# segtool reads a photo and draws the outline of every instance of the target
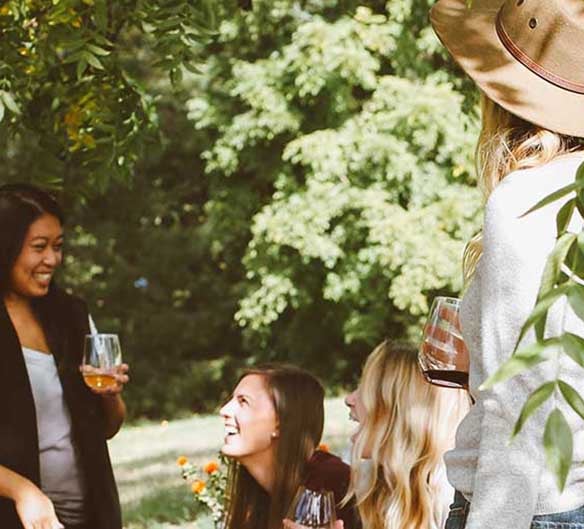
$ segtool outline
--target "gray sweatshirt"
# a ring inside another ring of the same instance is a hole
[[[541,167],[518,171],[507,176],[492,193],[487,203],[483,231],[483,253],[461,307],[461,320],[464,338],[471,354],[470,389],[476,403],[461,424],[456,434],[456,448],[445,455],[449,482],[472,503],[466,529],[529,529],[533,515],[571,510],[584,504],[584,421],[560,398],[553,397],[532,416],[514,441],[510,442],[511,433],[522,406],[532,391],[555,377],[555,366],[551,360],[489,390],[479,391],[479,387],[512,353],[521,328],[534,306],[546,258],[555,244],[555,217],[565,199],[525,217],[519,217],[540,199],[573,181],[577,168],[584,159],[584,155],[572,155],[559,158]],[[574,433],[574,462],[563,494],[558,491],[553,474],[546,467],[542,438],[546,418],[555,405],[562,410]],[[552,308],[548,316],[546,336],[559,335],[564,329],[584,337],[584,325],[562,298]],[[560,363],[560,377],[584,395],[584,370],[564,354]],[[578,217],[570,226],[570,231],[580,231],[582,223]],[[535,342],[535,334],[530,331],[521,345]]]

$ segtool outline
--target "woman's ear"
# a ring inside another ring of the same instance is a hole
[[[271,438],[274,439],[278,439],[280,436],[279,422],[276,422],[275,428],[273,432],[271,434]]]

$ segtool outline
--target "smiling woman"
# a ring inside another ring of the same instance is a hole
[[[62,261],[63,234],[61,221],[56,217],[46,212],[31,224],[24,240],[21,251],[15,261],[10,274],[10,283],[11,287],[8,297],[20,296],[29,298],[47,295],[53,274]]]
[[[360,526],[353,505],[339,506],[348,488],[350,477],[350,468],[335,456],[316,450],[322,435],[324,420],[324,391],[319,381],[306,371],[290,366],[267,366],[249,371],[241,378],[230,400],[221,410],[225,426],[225,437],[222,452],[233,460],[230,474],[227,498],[226,529],[281,529],[283,520],[300,485],[316,490],[333,491],[337,505],[337,517],[344,522],[345,529],[354,529]]]
[[[125,366],[119,371],[116,394],[107,395],[87,389],[79,372],[84,336],[88,331],[88,313],[83,301],[65,293],[54,284],[53,275],[62,262],[63,244],[63,214],[58,204],[50,194],[29,185],[0,186],[0,342],[0,368],[4,376],[3,397],[0,401],[0,518],[2,529],[40,528],[45,529],[121,529],[119,503],[105,439],[117,433],[125,414],[125,407],[119,393],[128,379]]]

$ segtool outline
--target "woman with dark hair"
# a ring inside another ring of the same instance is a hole
[[[106,443],[119,429],[125,417],[125,406],[120,393],[128,378],[126,364],[120,367],[116,376],[117,385],[106,390],[90,389],[84,384],[79,368],[82,358],[84,336],[89,333],[88,311],[83,301],[66,293],[57,287],[52,279],[62,260],[64,213],[50,194],[30,185],[17,184],[0,187],[0,365],[4,383],[4,397],[0,405],[0,528],[9,529],[121,529],[120,507]]]
[[[324,390],[319,381],[306,371],[290,366],[268,366],[247,371],[236,386],[230,401],[220,410],[225,424],[225,439],[222,452],[233,460],[230,471],[228,491],[226,529],[281,529],[285,517],[295,495],[301,485],[313,490],[328,490],[334,493],[337,506],[338,528],[353,529],[360,527],[353,504],[340,508],[339,504],[347,492],[350,480],[350,468],[336,456],[317,450],[322,434],[324,422]],[[294,526],[287,520],[286,526]]]

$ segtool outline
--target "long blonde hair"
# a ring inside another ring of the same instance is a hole
[[[235,461],[231,463],[228,477],[226,529],[281,529],[283,520],[298,488],[302,483],[307,463],[321,440],[324,423],[324,389],[320,382],[308,372],[294,366],[273,364],[247,370],[240,379],[250,375],[258,375],[262,377],[271,396],[278,420],[279,440],[275,453],[275,482],[271,496],[259,485],[243,465]]]
[[[530,168],[546,164],[558,156],[582,149],[582,140],[551,131],[528,122],[512,114],[481,93],[481,112],[482,124],[476,152],[478,183],[483,193],[485,201],[498,184],[510,173],[517,170]],[[479,232],[466,246],[463,257],[463,275],[465,284],[469,283],[482,252],[482,238]]]
[[[387,340],[376,347],[367,359],[359,387],[359,393],[366,412],[353,448],[352,482],[348,497],[354,495],[364,526],[368,529],[440,529],[445,514],[444,495],[445,477],[442,457],[445,451],[454,446],[454,434],[459,422],[468,410],[468,396],[464,390],[442,389],[431,385],[424,380],[417,362],[417,352],[409,345],[391,344]],[[371,453],[370,471],[364,468],[361,462],[366,446]]]

